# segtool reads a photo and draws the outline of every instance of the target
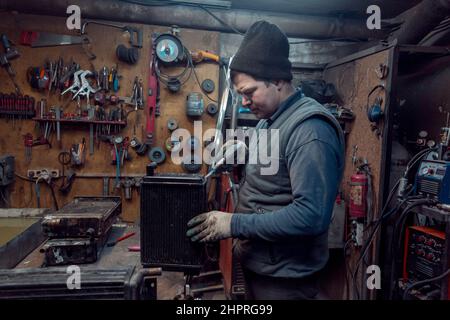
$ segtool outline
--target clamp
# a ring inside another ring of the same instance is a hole
[[[63,95],[69,91],[71,91],[74,95],[81,86],[81,82],[80,84],[79,76],[85,71],[83,70],[79,70],[73,73],[75,74],[73,75],[74,79],[73,84],[61,93],[61,95]]]
[[[91,87],[87,79],[86,78],[87,75],[92,75],[92,72],[88,70],[87,70],[80,74],[81,85],[80,89],[75,93],[72,99],[72,100],[76,98],[79,95],[88,96],[97,92],[98,90],[95,89]]]

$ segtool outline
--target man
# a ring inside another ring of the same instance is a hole
[[[237,238],[232,252],[240,261],[243,268],[250,299],[318,299],[317,273],[324,267],[328,259],[327,235],[333,208],[344,167],[344,137],[338,122],[325,108],[313,99],[302,97],[301,91],[296,91],[290,82],[292,78],[288,39],[278,27],[265,21],[258,21],[249,28],[230,66],[233,84],[237,92],[242,95],[242,102],[261,120],[255,129],[279,130],[279,155],[271,155],[271,159],[279,160],[279,170],[273,175],[261,175],[262,164],[246,164],[245,176],[239,190],[239,200],[234,214],[213,211],[199,215],[189,222],[187,235],[194,241],[215,241],[230,237]]]

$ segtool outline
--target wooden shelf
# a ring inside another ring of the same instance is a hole
[[[43,122],[56,122],[65,123],[90,124],[111,125],[115,125],[126,126],[128,122],[124,121],[112,121],[98,120],[78,119],[60,119],[60,120],[49,118],[50,119],[44,118],[33,118],[34,121]]]

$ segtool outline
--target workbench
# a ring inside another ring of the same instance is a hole
[[[140,257],[140,252],[132,252],[127,247],[140,245],[140,236],[139,227],[131,224],[122,224],[118,223],[113,226],[107,242],[108,243],[113,241],[124,235],[135,232],[135,235],[117,243],[113,247],[104,246],[101,250],[98,259],[95,263],[87,264],[83,264],[83,266],[106,268],[136,266],[136,268],[141,268]],[[183,293],[185,283],[184,274],[181,272],[169,272],[163,271],[161,275],[157,277],[157,300],[170,300]],[[23,259],[14,269],[31,268],[40,268],[44,261],[44,254],[40,252],[45,242],[44,242]],[[222,285],[211,286],[211,292],[206,288],[203,299],[225,299]]]
[[[105,268],[135,266],[141,269],[140,258],[140,252],[132,252],[128,250],[128,246],[139,246],[139,238],[140,240],[139,228],[134,225],[128,224],[114,224],[107,242],[110,242],[128,233],[135,232],[135,235],[118,243],[111,247],[104,246],[101,250],[97,262],[90,264],[83,264],[83,266]],[[157,277],[157,299],[165,300],[174,298],[183,288],[184,282],[183,273],[177,272],[163,272],[162,275]],[[45,242],[44,242],[23,259],[14,269],[29,268],[40,268],[44,261],[44,254],[40,252]]]

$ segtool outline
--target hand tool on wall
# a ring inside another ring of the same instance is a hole
[[[32,157],[32,153],[33,137],[30,133],[28,133],[22,138],[24,138],[25,154],[25,158],[26,162],[30,162]]]
[[[204,61],[208,61],[208,60],[216,62],[220,64],[221,62],[220,57],[217,55],[213,53],[203,50],[199,50],[195,52],[191,52],[192,59],[194,63],[199,63]]]
[[[70,164],[71,156],[69,152],[67,151],[63,151],[58,154],[58,161],[61,165],[62,180],[60,188],[60,190],[62,189],[64,190],[63,186],[64,187],[66,183],[65,170],[65,166],[69,165]]]
[[[81,86],[78,91],[74,94],[72,100],[76,98],[78,95],[87,96],[87,97],[91,94],[97,93],[98,89],[94,89],[90,84],[86,77],[93,74],[90,70],[84,70],[79,76],[81,84]]]
[[[69,87],[69,82],[72,77],[74,77],[75,72],[79,70],[80,69],[80,65],[72,61],[69,65],[64,67],[63,70],[62,74],[59,80],[59,84],[58,85],[61,91],[65,90],[64,89]]]
[[[127,200],[132,200],[132,186],[134,185],[134,181],[131,179],[126,179],[122,182],[122,186],[124,189],[124,198]]]
[[[84,71],[85,70],[79,70],[75,72],[74,73],[73,78],[73,82],[71,86],[64,90],[61,94],[62,95],[66,94],[67,92],[71,92],[74,94],[80,89],[81,85],[80,76]]]
[[[127,32],[130,34],[130,38],[129,42],[133,47],[142,48],[143,40],[143,36],[142,29],[126,25],[119,25],[110,23],[88,20],[82,24],[81,31],[82,35],[86,34],[86,28],[88,24],[94,24],[111,27],[120,29],[125,32]]]
[[[116,184],[115,186],[117,190],[118,189],[120,188],[120,160],[119,160],[121,156],[120,153],[120,144],[121,144],[123,140],[122,141],[123,138],[119,136],[119,137],[114,138],[113,143],[114,148],[113,155],[113,164],[115,160],[116,170],[116,180],[115,178]]]
[[[138,79],[136,75],[133,85],[131,100],[132,103],[134,103],[136,112],[138,108],[140,109],[142,108],[144,103],[143,98],[143,84],[142,79]]]
[[[30,118],[34,117],[36,113],[35,106],[35,102],[34,98],[27,95],[23,96],[14,94],[8,94],[0,93],[0,116],[6,115],[8,117],[14,117],[16,116],[20,118]]]
[[[23,45],[28,45],[33,48],[44,47],[60,46],[69,45],[82,45],[82,47],[89,59],[92,60],[96,58],[96,57],[92,52],[89,47],[91,43],[90,39],[86,35],[80,36],[66,35],[62,34],[58,34],[46,32],[22,31],[20,35],[20,43]]]
[[[77,144],[73,144],[70,151],[71,159],[71,165],[74,167],[78,167],[84,165],[85,160],[86,148],[86,142],[84,137],[83,136],[82,141],[82,142]]]
[[[119,61],[121,61],[129,64],[132,65],[137,63],[139,59],[139,53],[138,49],[134,47],[130,48],[126,48],[124,45],[120,44],[116,49],[116,55]]]
[[[132,141],[132,146],[135,151],[137,155],[145,155],[153,143],[154,136],[155,116],[159,114],[159,85],[156,73],[155,72],[155,61],[156,57],[154,53],[155,47],[155,40],[152,36],[153,45],[150,51],[150,65],[148,78],[149,82],[149,87],[147,92],[148,96],[146,103],[145,113],[146,117],[146,121],[145,136],[142,143],[136,138],[136,134],[134,133]],[[138,82],[138,86],[141,85],[141,89],[139,89],[139,92],[143,92],[142,83]]]
[[[159,114],[159,85],[158,80],[155,69],[156,58],[155,53],[155,35],[152,36],[153,45],[150,51],[150,65],[148,79],[149,87],[148,91],[147,106],[145,112],[146,116],[146,120],[145,139],[141,147],[137,152],[139,154],[145,154],[146,150],[153,144],[154,133],[155,119],[156,115]]]
[[[65,166],[69,165],[71,162],[72,157],[71,152],[65,151],[63,151],[58,154],[58,160],[61,165],[62,169],[61,171],[62,173],[62,177],[61,186],[59,187],[59,191],[63,194],[67,194],[69,193],[76,176],[75,172],[69,168],[65,172]]]
[[[98,75],[99,79],[99,88],[102,90],[109,91],[109,70],[108,68],[104,66],[100,71]]]
[[[109,177],[104,177],[103,180],[103,196],[108,196],[109,194]]]
[[[136,64],[139,58],[139,53],[138,48],[142,48],[143,40],[143,36],[142,29],[126,25],[119,25],[110,23],[88,20],[83,23],[81,29],[81,33],[82,35],[86,34],[86,28],[88,24],[95,24],[115,28],[119,29],[130,34],[130,39],[129,41],[132,46],[130,49],[121,44],[117,46],[116,51],[116,55],[119,60],[125,62],[129,64]]]
[[[62,56],[56,61],[51,61],[48,58],[43,66],[33,67],[29,67],[27,70],[27,81],[33,89],[36,89],[42,91],[47,90],[55,92],[59,89],[62,93],[65,89],[69,88],[69,83],[74,74],[80,67],[77,63],[70,61],[69,64],[65,65]]]
[[[90,135],[89,140],[90,138],[89,145],[89,154],[92,155],[94,154],[94,124],[92,123],[89,124],[90,128]],[[95,116],[95,108],[91,106],[88,106],[88,116],[89,120],[94,120]]]
[[[57,147],[61,148],[61,129],[60,124],[61,116],[62,112],[61,107],[58,106],[54,107],[57,122],[56,123],[57,130],[56,128],[57,134],[57,141],[59,146]]]
[[[30,67],[27,71],[27,81],[33,89],[41,90],[45,90],[50,87],[50,76],[51,78],[50,71],[45,67]]]
[[[15,77],[15,72],[12,67],[10,61],[19,57],[20,57],[20,54],[16,48],[11,46],[10,42],[6,35],[2,34],[0,37],[0,40],[3,46],[5,52],[0,54],[0,64],[7,72],[12,81],[15,88],[16,94],[21,94],[21,92],[20,88],[16,82]]]
[[[25,149],[25,158],[27,162],[31,161],[32,155],[32,147],[42,145],[48,145],[50,149],[52,147],[50,143],[45,136],[40,136],[39,138],[33,139],[32,133],[28,133],[23,136]]]
[[[110,76],[110,82],[109,87],[112,88],[113,91],[116,92],[120,89],[119,80],[120,77],[118,73],[118,66],[116,63],[116,67],[111,69]]]

